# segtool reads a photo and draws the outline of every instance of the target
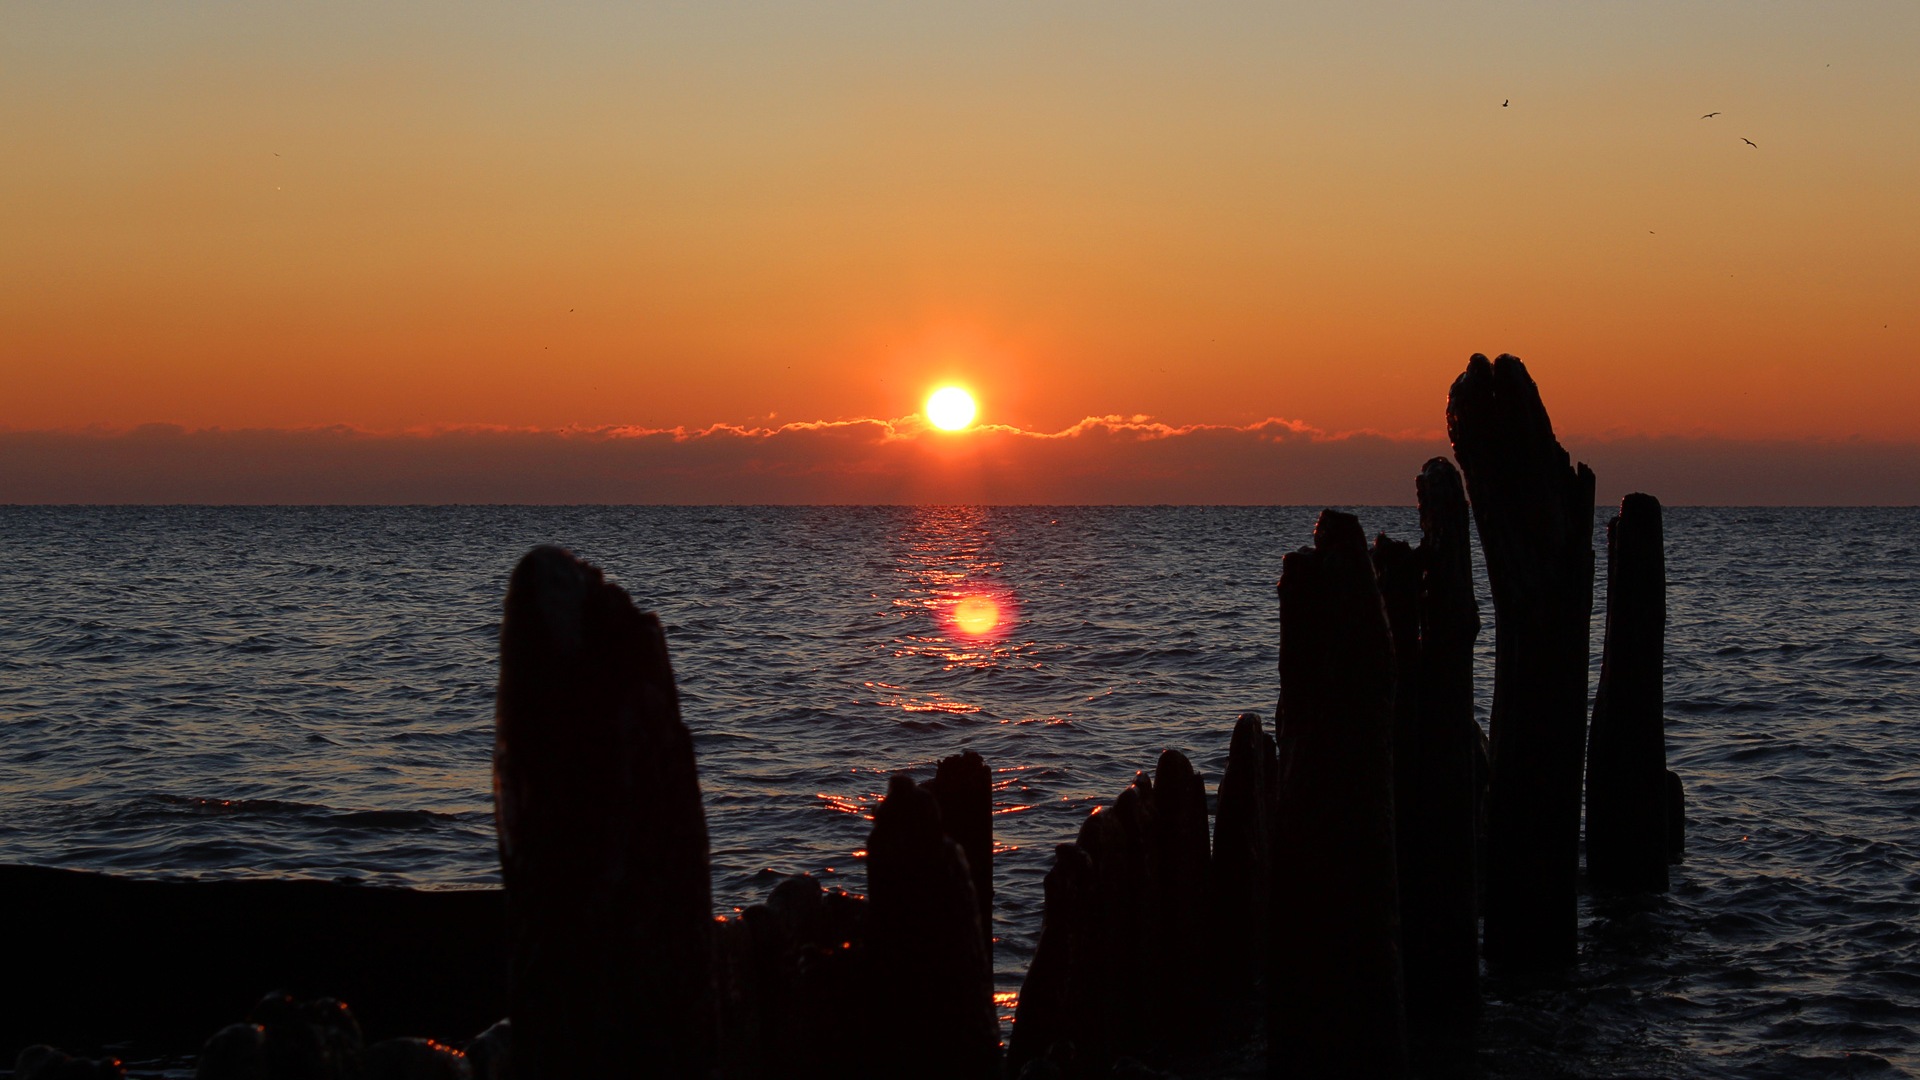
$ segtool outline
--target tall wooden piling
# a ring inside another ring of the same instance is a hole
[[[1392,640],[1359,521],[1350,515],[1326,510],[1315,529],[1314,545],[1285,556],[1279,587],[1281,617],[1279,767],[1273,848],[1276,873],[1268,973],[1270,1076],[1399,1078],[1407,1069],[1398,918],[1391,739],[1394,685]]]
[[[1396,695],[1416,701],[1414,730],[1395,749],[1405,747],[1419,767],[1398,774],[1403,781],[1395,792],[1411,802],[1398,813],[1402,908],[1402,944],[1409,1022],[1425,1041],[1465,1033],[1479,1010],[1476,840],[1479,788],[1474,769],[1480,736],[1473,705],[1473,648],[1481,625],[1473,585],[1468,507],[1460,475],[1445,457],[1428,461],[1415,481],[1423,536],[1417,552],[1420,574],[1417,604],[1420,638],[1417,682]]]
[[[1158,923],[1153,845],[1153,787],[1150,775],[1141,771],[1110,805],[1098,808],[1083,821],[1076,843],[1091,859],[1094,873],[1091,968],[1099,974],[1090,981],[1098,1000],[1100,1025],[1079,1048],[1081,1059],[1093,1068],[1103,1068],[1117,1054],[1133,1050],[1156,1025],[1158,1004],[1138,984],[1155,962],[1151,933]]]
[[[494,766],[497,834],[509,915],[509,999],[516,1080],[572,1080],[577,1077],[630,1075],[641,1061],[657,1076],[705,1077],[715,1060],[715,1020],[711,988],[711,910],[707,837],[690,734],[681,719],[661,624],[594,568],[558,547],[539,547],[520,560],[509,583],[502,626]]]
[[[1495,679],[1492,715],[1488,862],[1486,870],[1485,954],[1490,966],[1516,971],[1549,969],[1573,962],[1577,944],[1577,880],[1593,572],[1594,474],[1583,464],[1576,466],[1556,439],[1537,388],[1519,359],[1504,354],[1493,362],[1476,353],[1450,390],[1447,413],[1449,435],[1466,484],[1485,557],[1495,608]]]
[[[887,794],[876,811],[868,843],[869,935],[878,982],[872,989],[872,1036],[881,1075],[913,1075],[951,1080],[987,1080],[999,1070],[999,1034],[992,1002],[992,975],[981,932],[971,873],[962,848],[946,836],[936,799],[904,773],[892,777]]]
[[[1272,736],[1266,732],[1258,715],[1246,712],[1238,717],[1231,737],[1228,762],[1218,790],[1208,889],[1213,918],[1215,976],[1222,990],[1233,992],[1248,989],[1256,978],[1267,947],[1270,902],[1272,799],[1275,752]]]
[[[1608,527],[1607,600],[1602,669],[1595,695],[1588,751],[1586,849],[1589,887],[1604,891],[1665,892],[1669,887],[1670,822],[1664,729],[1663,664],[1666,610],[1662,517],[1660,502],[1648,494],[1628,494]]]
[[[1204,783],[1185,755],[1171,747],[1161,752],[1156,764],[1150,824],[1154,903],[1159,924],[1151,929],[1151,998],[1156,1001],[1166,1035],[1176,1041],[1192,1033],[1203,1013],[1212,976],[1208,959],[1212,947],[1207,883],[1210,844]]]
[[[968,750],[943,759],[938,763],[935,777],[924,785],[939,805],[943,830],[965,853],[971,876],[985,951],[991,962],[993,935],[993,882],[992,781],[990,770],[976,751]]]
[[[1088,854],[1073,842],[1056,846],[1055,861],[1043,880],[1044,902],[1041,929],[1034,956],[1022,985],[1008,1042],[1006,1073],[1016,1078],[1029,1061],[1045,1057],[1057,1046],[1083,1046],[1100,1030],[1103,1001],[1099,995],[1104,983],[1104,972],[1095,953],[1094,868]]]

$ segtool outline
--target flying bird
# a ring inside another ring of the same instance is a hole
[[[1757,144],[1753,142],[1749,139],[1743,137],[1742,140],[1744,142],[1748,145],[1757,148]]]
[[[1716,117],[1720,114],[1718,110],[1704,115],[1700,118],[1704,119]]]

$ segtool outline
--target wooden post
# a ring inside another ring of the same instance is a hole
[[[1252,987],[1267,947],[1270,899],[1273,742],[1256,713],[1239,715],[1231,737],[1228,762],[1219,786],[1208,891],[1211,896],[1216,974],[1221,990],[1231,993]]]
[[[1149,935],[1157,920],[1152,844],[1153,789],[1150,775],[1138,771],[1133,782],[1109,805],[1097,809],[1083,821],[1076,843],[1091,859],[1094,876],[1090,968],[1100,974],[1088,978],[1088,986],[1097,1001],[1098,1025],[1079,1046],[1079,1058],[1088,1069],[1103,1070],[1115,1056],[1135,1049],[1154,1026],[1158,1005],[1138,984],[1154,961]]]
[[[962,1080],[987,1080],[999,1071],[999,1034],[992,1002],[992,974],[983,943],[971,874],[962,848],[946,836],[935,798],[902,772],[891,779],[888,792],[876,812],[868,844],[869,940],[874,953],[877,982],[873,989],[873,1036],[882,1073]]]
[[[1666,610],[1661,504],[1653,496],[1637,493],[1627,495],[1608,527],[1607,605],[1601,674],[1595,695],[1588,751],[1586,848],[1589,887],[1597,891],[1662,892],[1669,890],[1669,802],[1664,731],[1663,665]]]
[[[639,1062],[661,1077],[705,1077],[715,1060],[715,1019],[711,989],[711,910],[707,837],[691,739],[681,718],[663,633],[656,616],[636,610],[626,593],[562,548],[536,547],[516,566],[509,584],[502,627],[494,768],[497,831],[509,916],[510,998],[516,1080],[572,1080],[576,1077],[630,1075]]]
[[[1492,363],[1477,353],[1449,391],[1447,429],[1472,503],[1495,606],[1495,680],[1491,723],[1491,770],[1484,954],[1492,967],[1515,971],[1552,969],[1572,963],[1576,955],[1581,790],[1594,559],[1592,547],[1594,476],[1584,464],[1575,466],[1556,439],[1536,386],[1519,359],[1504,354]]]
[[[939,805],[943,829],[965,854],[970,871],[985,950],[991,965],[993,937],[993,882],[992,785],[991,773],[978,752],[968,750],[942,759],[938,764],[935,777],[924,785]]]
[[[1082,1045],[1099,1026],[1100,1008],[1098,972],[1094,969],[1094,869],[1090,857],[1075,843],[1057,845],[1054,864],[1045,876],[1042,926],[1032,962],[1023,981],[1008,1042],[1007,1075],[1017,1078],[1028,1062],[1046,1057],[1058,1045]]]
[[[1204,1013],[1210,981],[1210,914],[1207,887],[1210,844],[1204,783],[1184,754],[1169,747],[1161,752],[1156,764],[1150,822],[1154,904],[1159,922],[1152,930],[1151,996],[1162,1019],[1163,1035],[1178,1041],[1192,1034]]]
[[[1402,934],[1409,1020],[1425,1041],[1461,1042],[1479,1011],[1476,834],[1479,794],[1474,761],[1481,737],[1473,706],[1473,649],[1481,624],[1474,592],[1468,507],[1460,475],[1445,457],[1428,461],[1415,481],[1423,536],[1417,555],[1421,570],[1417,602],[1421,634],[1417,683],[1399,694],[1416,700],[1417,724],[1405,744],[1417,765],[1399,789],[1413,805],[1400,811]]]
[[[1359,521],[1351,515],[1326,510],[1315,528],[1314,545],[1285,556],[1280,583],[1280,768],[1273,848],[1276,871],[1269,969],[1269,1076],[1398,1078],[1407,1074],[1407,1058],[1399,947],[1392,762],[1393,644]]]

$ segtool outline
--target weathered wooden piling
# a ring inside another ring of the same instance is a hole
[[[1476,763],[1482,736],[1473,712],[1473,649],[1481,624],[1474,592],[1468,507],[1460,475],[1444,457],[1429,460],[1415,480],[1422,532],[1418,602],[1420,637],[1417,684],[1396,694],[1417,701],[1417,724],[1406,744],[1419,767],[1406,774],[1396,793],[1412,801],[1398,813],[1402,908],[1402,949],[1409,1022],[1424,1038],[1465,1035],[1478,1011],[1479,953],[1476,832],[1482,783]]]
[[[1153,964],[1152,932],[1158,923],[1152,843],[1153,791],[1151,776],[1137,771],[1134,781],[1111,804],[1098,808],[1084,820],[1075,843],[1091,858],[1094,877],[1087,983],[1095,993],[1098,1025],[1087,1032],[1078,1050],[1081,1061],[1094,1071],[1103,1070],[1115,1055],[1131,1050],[1155,1031],[1158,1001],[1151,998],[1145,979]]]
[[[870,1036],[868,1018],[852,1004],[871,994],[875,981],[867,939],[865,898],[837,890],[824,890],[817,880],[804,873],[780,879],[765,902],[749,906],[738,916],[717,923],[716,986],[721,1018],[722,1048],[719,1075],[730,1080],[883,1075]]]
[[[1413,819],[1425,811],[1412,790],[1424,767],[1415,744],[1421,722],[1420,695],[1422,664],[1420,611],[1421,561],[1414,547],[1381,533],[1376,536],[1369,554],[1393,641],[1395,689],[1392,716],[1392,757],[1397,859],[1409,908],[1424,902],[1425,894],[1406,880],[1410,864],[1419,858],[1409,827]]]
[[[1360,523],[1351,515],[1326,510],[1315,527],[1314,546],[1285,555],[1279,587],[1281,621],[1279,767],[1273,848],[1276,871],[1268,978],[1269,1076],[1397,1078],[1406,1074],[1407,1058],[1399,949],[1392,762],[1393,655],[1392,640]]]
[[[661,624],[591,566],[558,547],[539,547],[520,560],[509,583],[502,627],[494,767],[497,830],[509,918],[509,1010],[514,1032],[513,1068],[517,1080],[555,1080],[633,1074],[641,1062],[654,1076],[705,1077],[715,1060],[715,1025],[711,988],[711,910],[707,837],[690,735],[681,717]]]
[[[1588,748],[1586,846],[1588,886],[1594,890],[1622,892],[1666,892],[1669,887],[1670,826],[1663,709],[1665,590],[1662,514],[1659,500],[1642,493],[1628,494],[1608,526],[1607,602],[1601,673],[1595,694]]]
[[[1044,1058],[1057,1046],[1083,1044],[1099,1028],[1101,980],[1095,956],[1094,896],[1095,880],[1092,860],[1076,843],[1057,845],[1054,863],[1043,880],[1044,903],[1040,936],[1021,989],[1008,1041],[1006,1074],[1017,1077],[1028,1062]]]
[[[869,924],[877,983],[872,989],[872,1035],[883,1075],[912,1075],[973,1080],[995,1076],[999,1067],[999,1035],[992,1000],[992,975],[980,928],[971,873],[961,847],[946,836],[935,798],[904,773],[895,775],[876,813],[868,842]]]
[[[937,765],[935,777],[924,785],[938,803],[944,832],[964,851],[970,871],[986,951],[991,963],[993,936],[993,882],[992,781],[991,772],[977,752],[968,750],[942,759]]]
[[[1206,1008],[1211,971],[1208,960],[1212,949],[1209,898],[1207,892],[1210,844],[1204,783],[1184,754],[1170,747],[1162,751],[1156,763],[1150,841],[1154,879],[1152,885],[1158,923],[1151,931],[1152,970],[1148,973],[1166,1037],[1177,1041],[1189,1035]]]
[[[1592,545],[1595,476],[1583,463],[1576,467],[1556,439],[1537,388],[1519,359],[1504,354],[1493,362],[1476,353],[1450,390],[1447,413],[1449,435],[1466,484],[1485,557],[1495,608],[1495,679],[1491,727],[1491,769],[1484,940],[1488,964],[1508,970],[1541,970],[1572,963],[1576,954],[1581,791],[1594,559]]]
[[[1678,863],[1683,860],[1685,849],[1685,800],[1683,787],[1677,774],[1670,770],[1665,774],[1668,829],[1668,858],[1670,863]]]
[[[1218,789],[1208,890],[1213,911],[1215,976],[1222,991],[1237,992],[1249,988],[1260,970],[1267,946],[1272,867],[1271,837],[1275,750],[1273,741],[1256,713],[1239,715],[1231,737],[1228,762]]]

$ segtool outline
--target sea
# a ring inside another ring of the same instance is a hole
[[[928,776],[938,758],[972,748],[994,769],[996,998],[1009,1015],[1035,944],[1051,851],[1169,746],[1187,753],[1214,791],[1238,713],[1271,715],[1277,698],[1277,582],[1284,553],[1309,544],[1318,507],[0,507],[0,860],[143,877],[324,879],[427,889],[470,889],[499,883],[489,779],[499,619],[510,568],[534,544],[560,543],[596,564],[662,619],[701,773],[719,912],[762,901],[779,876],[803,872],[860,892],[870,813],[894,772]],[[1540,983],[1487,982],[1479,1058],[1488,1077],[1912,1077],[1920,1064],[1920,508],[1673,508],[1664,515],[1669,588],[1666,701],[1669,761],[1688,794],[1687,851],[1667,896],[1582,903],[1578,970]],[[1412,507],[1350,507],[1369,531],[1418,540]],[[1483,621],[1476,675],[1483,723],[1490,694],[1493,629],[1481,567]],[[1600,586],[1592,640],[1597,678],[1605,589]],[[1604,508],[1595,525],[1604,583]]]

